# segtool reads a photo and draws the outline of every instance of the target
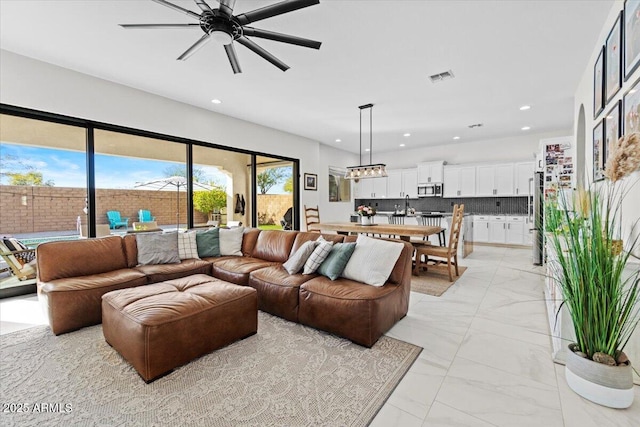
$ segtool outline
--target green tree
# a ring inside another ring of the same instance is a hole
[[[283,188],[285,192],[289,193],[293,193],[293,176],[290,176],[285,182]]]
[[[193,193],[193,200],[194,208],[200,212],[207,214],[218,210],[227,206],[227,193],[220,187],[215,187],[211,190],[207,191],[197,191]]]
[[[163,171],[164,177],[180,176],[186,178],[187,174],[187,170],[185,165],[179,165],[177,164],[166,167]],[[204,183],[206,182],[205,174],[204,170],[198,167],[193,167],[193,180],[197,182]]]
[[[32,186],[50,186],[50,187],[55,185],[54,181],[50,180],[44,181],[42,172],[32,171],[28,172],[21,173],[17,172],[9,172],[5,174],[9,177],[9,185]]]
[[[265,194],[273,187],[281,182],[285,179],[291,176],[291,168],[287,167],[278,167],[276,168],[272,168],[266,169],[262,172],[257,175],[257,184],[260,190],[260,194]]]

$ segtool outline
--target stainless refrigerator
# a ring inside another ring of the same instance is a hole
[[[544,172],[535,172],[532,181],[532,189],[529,204],[529,213],[530,219],[529,223],[532,225],[531,232],[533,234],[532,238],[533,262],[534,265],[542,265],[544,258],[544,224],[544,199],[543,195],[544,187]]]

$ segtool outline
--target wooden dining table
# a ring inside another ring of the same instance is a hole
[[[398,236],[401,240],[410,241],[410,237],[427,237],[431,235],[440,233],[443,229],[438,226],[407,225],[401,224],[384,224],[362,225],[358,223],[348,222],[334,222],[330,223],[320,223],[314,227],[324,231],[335,231],[339,234],[360,233],[367,233],[376,234]]]

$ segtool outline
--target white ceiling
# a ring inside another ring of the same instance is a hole
[[[52,1],[0,0],[0,48],[193,105],[302,136],[354,152],[359,151],[359,105],[373,103],[374,152],[398,150],[399,143],[406,143],[406,148],[453,143],[452,136],[460,136],[462,142],[522,135],[522,126],[531,126],[530,133],[571,129],[573,118],[573,96],[614,0],[592,1],[402,1],[322,0],[319,5],[260,21],[251,26],[323,41],[320,51],[256,38],[252,39],[292,67],[284,73],[246,48],[235,44],[243,74],[233,75],[223,47],[211,42],[185,62],[175,59],[202,35],[201,29],[125,30],[118,23],[184,23],[197,21],[151,1]],[[250,11],[277,1],[238,0],[234,14]],[[455,79],[432,85],[427,76],[452,69]],[[173,0],[175,4],[200,13],[192,0]],[[523,103],[533,106],[530,111],[518,111]],[[484,123],[482,128],[468,129],[473,123]],[[214,97],[224,101],[217,106],[210,102]]]

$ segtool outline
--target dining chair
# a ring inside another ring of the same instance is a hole
[[[404,216],[388,215],[388,223],[392,225],[404,225],[404,221],[405,217]],[[400,236],[392,235],[387,236],[390,238],[397,238]]]
[[[308,208],[305,204],[304,206],[305,222],[307,231],[320,233],[320,229],[318,225],[320,223],[319,208],[318,206]]]
[[[422,215],[416,217],[419,225],[428,226],[434,226],[441,227],[442,225],[443,215]],[[438,234],[439,246],[446,246],[445,230],[443,228]],[[424,240],[428,240],[428,236],[425,236]]]
[[[464,208],[464,204],[454,206],[450,227],[449,243],[448,246],[437,246],[431,245],[417,246],[416,249],[414,274],[419,275],[421,268],[428,271],[428,265],[429,261],[440,263],[446,262],[450,281],[453,281],[452,267],[455,267],[456,276],[459,276],[457,253],[457,249],[463,220]],[[426,257],[424,263],[422,261],[422,256]]]

